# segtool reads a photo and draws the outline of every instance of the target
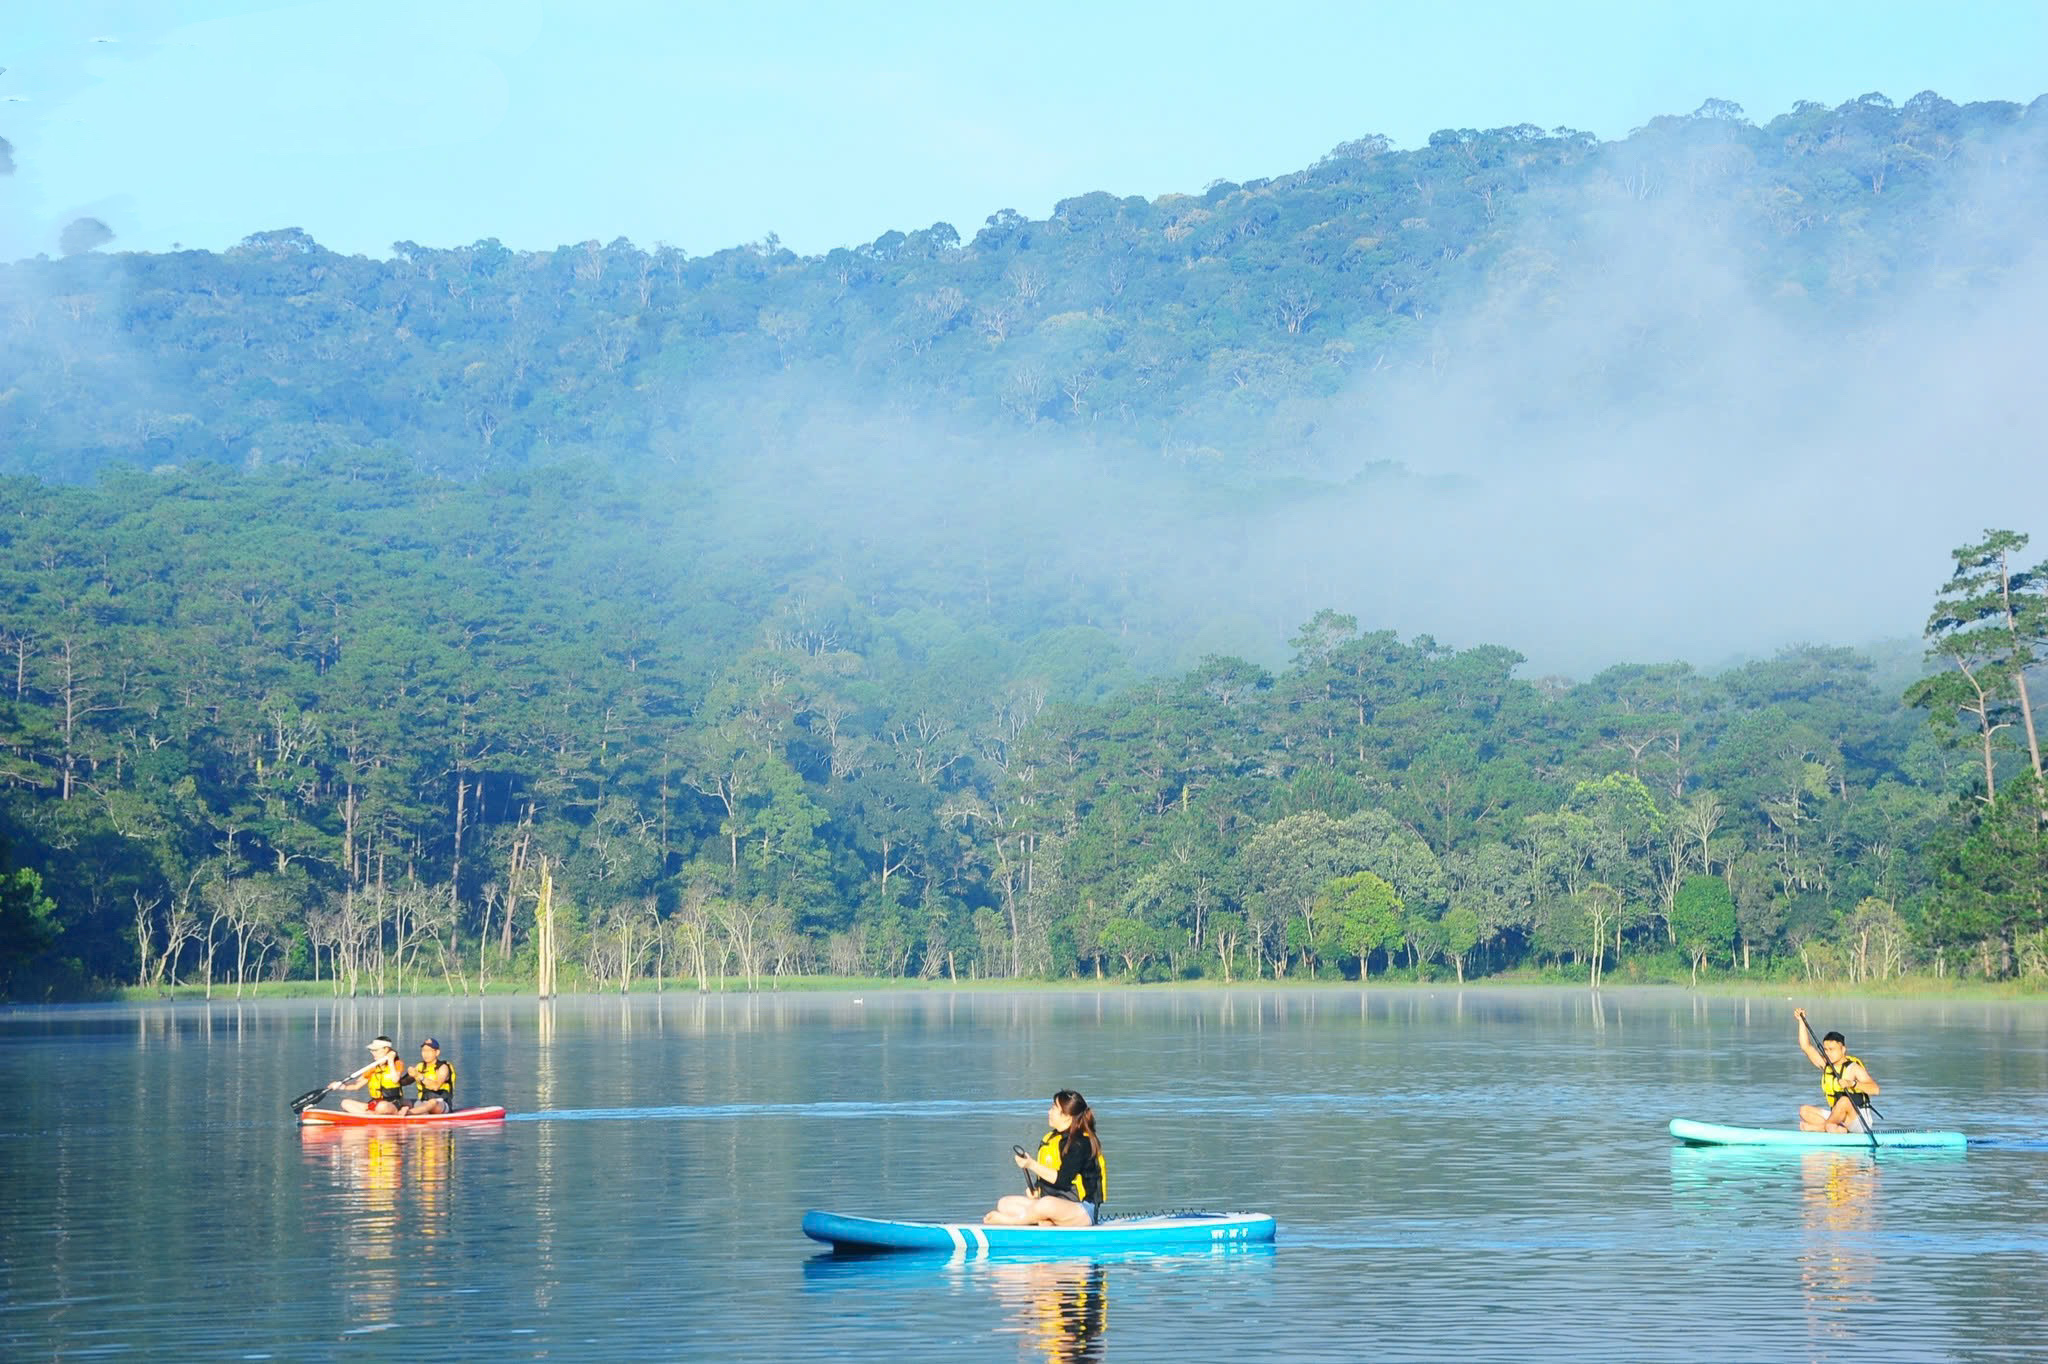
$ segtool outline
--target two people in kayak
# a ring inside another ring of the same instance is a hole
[[[1028,1194],[1004,1196],[982,1221],[988,1225],[1086,1227],[1097,1222],[1106,1193],[1106,1167],[1093,1111],[1079,1092],[1063,1089],[1054,1095],[1047,1113],[1047,1128],[1035,1156],[1020,1147],[1014,1149],[1015,1164],[1026,1173]]]
[[[1844,1133],[1869,1131],[1867,1110],[1871,1097],[1881,1093],[1880,1088],[1861,1060],[1848,1052],[1845,1036],[1834,1030],[1824,1035],[1816,1046],[1803,1007],[1794,1009],[1799,1045],[1812,1064],[1821,1070],[1824,1105],[1801,1105],[1800,1130]]]
[[[347,1091],[368,1088],[368,1100],[343,1099],[343,1111],[360,1114],[439,1114],[453,1111],[455,1074],[452,1065],[441,1058],[438,1040],[429,1036],[421,1043],[419,1064],[410,1066],[400,1058],[390,1037],[379,1034],[368,1046],[373,1056],[372,1064],[349,1080],[332,1082],[328,1089]],[[408,1103],[404,1092],[407,1087],[416,1088],[418,1097]]]

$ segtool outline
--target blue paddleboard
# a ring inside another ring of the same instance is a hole
[[[844,1252],[933,1251],[979,1258],[1000,1254],[1087,1253],[1102,1250],[1191,1249],[1274,1241],[1276,1222],[1270,1214],[1189,1212],[1109,1218],[1085,1228],[991,1226],[980,1223],[942,1223],[864,1218],[811,1209],[801,1220],[804,1234]]]
[[[1872,1137],[1863,1132],[1837,1133],[1788,1129],[1737,1127],[1680,1119],[1670,1121],[1669,1130],[1672,1137],[1694,1145],[1778,1146],[1806,1148],[1871,1149]],[[1879,1130],[1874,1136],[1878,1148],[1964,1148],[1968,1138],[1958,1131],[1899,1131]]]

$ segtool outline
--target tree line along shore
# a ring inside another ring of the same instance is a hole
[[[2048,976],[2041,785],[2027,683],[2048,602],[2020,534],[1999,531],[1956,551],[1956,576],[1933,586],[1929,659],[1892,671],[1849,649],[1805,647],[1710,674],[1682,664],[1615,666],[1580,683],[1520,678],[1512,650],[1401,639],[1324,610],[1300,627],[1283,669],[1215,655],[1181,671],[1143,675],[1103,627],[1007,628],[830,588],[772,593],[748,572],[707,568],[678,599],[647,581],[692,527],[686,499],[629,497],[602,478],[445,486],[361,461],[287,477],[131,476],[80,487],[4,484],[8,686],[1,692],[7,988],[19,998],[119,985],[325,980],[350,993],[479,990],[514,978],[542,991],[685,978],[761,983],[816,974],[914,979],[1267,980],[1439,973],[1454,981],[1525,969],[1873,984],[1909,975],[1997,980]]]

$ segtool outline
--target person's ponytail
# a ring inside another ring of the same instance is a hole
[[[1078,1091],[1061,1090],[1054,1097],[1054,1101],[1073,1121],[1066,1135],[1067,1142],[1071,1142],[1076,1134],[1087,1137],[1093,1158],[1099,1162],[1102,1155],[1101,1139],[1096,1129],[1095,1113]]]

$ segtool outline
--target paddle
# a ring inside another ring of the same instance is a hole
[[[380,1062],[373,1061],[347,1077],[312,1089],[290,1101],[290,1109],[296,1115],[317,1103],[329,1092],[359,1078],[375,1067]]]
[[[1875,1133],[1864,1113],[1864,1106],[1857,1104],[1851,1099],[1852,1108],[1869,1141],[1872,1153],[1876,1154],[1879,1148]],[[1817,1051],[1825,1056],[1824,1048],[1808,1020],[1803,1013],[1799,1015],[1799,1022]]]
[[[1028,1195],[1035,1196],[1038,1191],[1038,1179],[1029,1168],[1024,1168],[1022,1172],[1024,1176]],[[1013,1145],[1013,1151],[1016,1156],[1023,1159],[1030,1159],[1030,1153],[1020,1145]]]

